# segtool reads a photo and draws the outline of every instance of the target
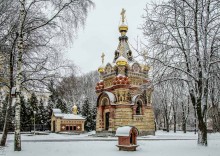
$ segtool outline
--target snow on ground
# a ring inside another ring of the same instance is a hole
[[[29,142],[22,141],[22,151],[18,152],[13,152],[13,135],[9,135],[7,146],[1,154],[0,150],[0,155],[11,156],[59,156],[63,155],[82,156],[124,156],[122,155],[131,156],[188,156],[219,156],[220,150],[220,133],[212,134],[208,134],[208,147],[197,146],[197,135],[190,133],[183,134],[182,132],[175,133],[171,132],[169,133],[160,131],[156,133],[156,136],[138,137],[138,144],[140,145],[135,152],[118,151],[118,149],[115,145],[117,144],[117,138],[114,137],[114,139],[110,141],[93,141],[92,138],[97,139],[93,137],[87,135],[89,134],[76,135],[56,134],[33,136],[29,136],[26,134],[22,134],[22,139],[29,140]],[[40,140],[51,140],[55,139],[55,142],[44,142]],[[82,139],[82,141],[74,141],[74,138]],[[176,139],[194,139],[192,140],[174,140]],[[66,141],[59,142],[59,138],[60,140],[66,139]],[[33,142],[36,140],[41,142]],[[139,140],[144,138],[146,140]],[[168,138],[170,140],[164,140]],[[86,137],[88,139],[86,142]],[[67,141],[71,139],[72,141]]]
[[[27,140],[37,140],[35,141],[42,140],[63,140],[63,141],[68,140],[108,140],[117,140],[117,137],[107,137],[109,138],[101,137],[95,137],[91,136],[91,134],[95,134],[94,130],[93,132],[77,135],[68,135],[68,133],[56,134],[58,133],[47,133],[50,135],[37,135],[33,136],[29,134],[22,134],[21,136],[22,140],[26,141]],[[138,139],[143,140],[160,140],[164,139],[165,140],[170,139],[174,140],[179,139],[197,139],[197,134],[195,135],[194,133],[190,132],[189,132],[185,134],[183,132],[179,131],[177,133],[169,132],[169,133],[161,131],[157,131],[154,137],[151,135],[138,137]],[[8,136],[8,141],[13,141],[15,135],[11,134],[9,135]]]

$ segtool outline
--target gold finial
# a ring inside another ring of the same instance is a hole
[[[105,54],[103,52],[101,56],[102,60],[102,64],[104,64],[104,60]]]
[[[123,37],[124,35],[125,37],[127,30],[128,32],[128,26],[124,23],[125,21],[125,14],[126,10],[123,8],[121,12],[122,19],[122,23],[119,27],[119,31]]]
[[[126,11],[123,7],[121,13],[122,19],[122,23],[124,23],[125,19],[125,13]]]
[[[77,115],[77,110],[78,112],[77,107],[74,103],[74,106],[72,107],[72,111],[74,115]]]
[[[98,72],[103,73],[104,71],[104,67],[105,69],[104,64],[104,60],[105,54],[103,52],[101,56],[102,60],[102,65],[98,68]]]

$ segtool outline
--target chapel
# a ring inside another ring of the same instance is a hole
[[[83,133],[84,131],[85,117],[84,119],[81,115],[77,114],[78,110],[76,105],[75,104],[72,108],[72,112],[73,113],[69,114],[62,113],[60,109],[56,109],[58,108],[52,110],[51,123],[51,131],[54,132],[68,132]]]
[[[154,112],[153,114],[151,95],[152,97],[153,87],[149,78],[148,73],[150,69],[149,65],[145,63],[144,64],[140,63],[133,58],[132,52],[129,46],[128,38],[126,35],[128,28],[127,24],[125,22],[125,11],[126,10],[122,9],[121,16],[121,22],[119,26],[119,30],[120,34],[118,46],[114,53],[113,62],[105,64],[104,61],[104,52],[102,55],[102,63],[98,70],[100,76],[100,80],[97,84],[95,89],[97,94],[97,108],[96,129],[96,133],[115,133],[118,127],[125,126],[135,126],[140,134],[138,135],[154,135],[155,133]],[[146,55],[145,57],[145,62],[146,62]]]

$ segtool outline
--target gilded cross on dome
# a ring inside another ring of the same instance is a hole
[[[102,65],[104,63],[104,59],[105,55],[103,52],[101,56],[102,60]]]
[[[124,23],[125,18],[125,14],[126,10],[123,8],[121,12],[122,19],[122,23]]]

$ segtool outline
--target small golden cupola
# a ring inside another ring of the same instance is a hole
[[[102,65],[98,68],[98,72],[101,74],[102,72],[103,74],[105,70],[104,61],[104,56],[105,56],[103,52],[101,56],[102,60]]]
[[[74,106],[72,108],[72,113],[75,115],[77,115],[78,110],[76,109],[78,109],[76,105],[74,103]]]
[[[126,58],[122,56],[121,56],[116,60],[116,64],[119,66],[126,66],[128,62]]]
[[[121,12],[122,19],[122,23],[121,24],[119,27],[119,31],[121,34],[121,36],[125,36],[127,31],[128,31],[128,27],[125,23],[125,14],[126,10],[123,8]]]

